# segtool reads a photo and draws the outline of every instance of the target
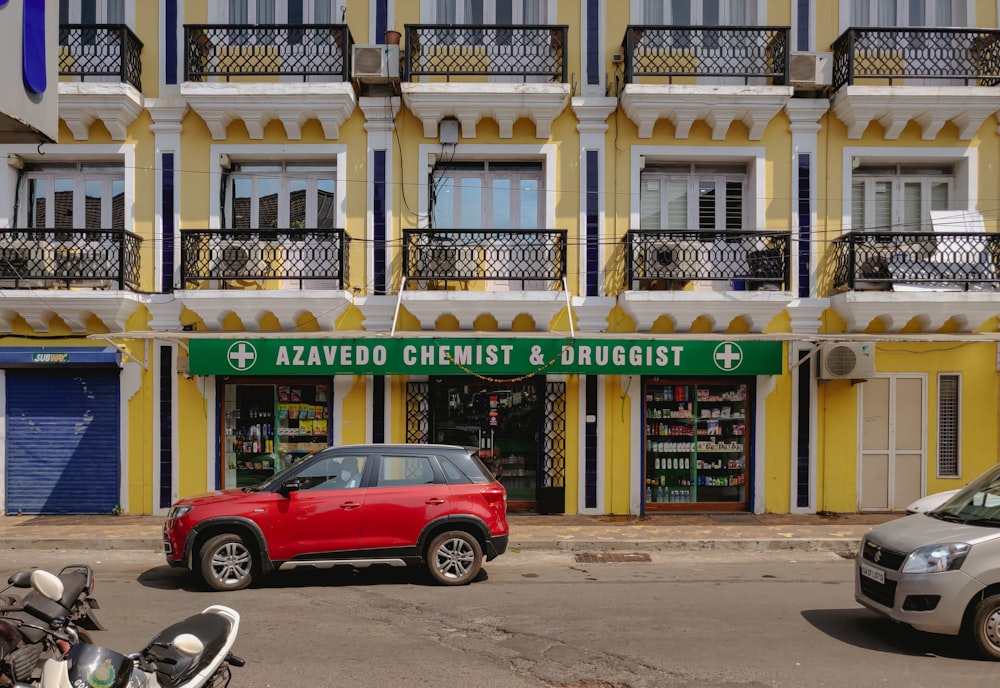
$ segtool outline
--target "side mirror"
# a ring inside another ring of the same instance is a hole
[[[298,477],[291,477],[284,480],[281,484],[281,490],[284,492],[290,492],[297,491],[301,488],[301,483]]]
[[[51,600],[56,601],[61,600],[64,590],[64,586],[60,578],[53,573],[40,569],[36,569],[30,573],[31,587],[45,597]]]
[[[20,588],[31,588],[31,571],[20,571],[11,575],[8,580],[9,585]]]

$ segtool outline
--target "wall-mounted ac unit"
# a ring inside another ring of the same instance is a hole
[[[642,252],[645,278],[660,279],[697,279],[701,270],[700,253],[702,247],[701,242],[688,240],[664,241],[651,242],[642,248]]]
[[[352,78],[359,83],[387,83],[399,80],[400,52],[398,45],[352,45],[352,63],[351,68]]]
[[[828,52],[792,52],[790,56],[790,82],[794,88],[802,90],[818,90],[832,85],[833,54]]]
[[[853,342],[824,342],[821,346],[818,377],[822,380],[837,380],[841,379],[856,380],[868,379],[875,374],[875,347],[873,343]]]
[[[219,277],[229,279],[252,278],[253,276],[250,264],[250,259],[249,252],[246,248],[233,247],[222,249],[219,256],[216,260],[214,270]]]

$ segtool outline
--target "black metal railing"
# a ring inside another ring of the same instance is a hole
[[[548,81],[566,83],[568,79],[567,52],[568,27],[552,25],[405,25],[404,80],[426,76],[442,76],[448,79],[455,76],[508,77],[515,81]]]
[[[697,230],[630,230],[625,237],[625,276],[627,289],[678,290],[692,280],[721,281],[730,282],[734,290],[785,290],[789,289],[790,249],[791,233],[786,231],[744,231],[720,232]]]
[[[343,229],[284,229],[250,230],[219,229],[215,230],[185,230],[181,232],[181,284],[200,286],[202,282],[217,280],[219,289],[246,286],[240,282],[255,282],[265,280],[279,280],[298,283],[298,288],[343,288],[346,282],[347,250],[347,238]]]
[[[453,281],[505,281],[520,283],[521,290],[547,290],[560,287],[567,271],[566,230],[425,230],[403,229],[403,275],[408,279],[446,284]]]
[[[352,40],[347,25],[312,24],[308,25],[185,25],[186,58],[185,63],[185,81],[202,81],[210,77],[223,77],[227,81],[234,78],[270,76],[299,77],[304,81],[310,77],[326,77],[332,81],[350,81],[350,55]]]
[[[900,232],[882,233],[851,231],[834,240],[832,246],[833,272],[833,291],[880,289],[882,290],[914,288],[958,290],[990,290],[1000,287],[998,268],[1000,264],[1000,234],[981,232]]]
[[[632,84],[640,77],[662,77],[673,83],[675,79],[719,77],[748,83],[762,80],[777,85],[788,85],[790,28],[770,26],[758,27],[738,26],[716,27],[694,26],[628,26],[624,39],[624,81]]]
[[[59,76],[76,77],[83,81],[89,78],[100,78],[117,77],[121,83],[129,83],[141,92],[141,53],[143,44],[127,25],[122,24],[108,25],[96,25],[62,24],[59,28]]]
[[[0,287],[17,289],[87,287],[107,289],[138,289],[140,280],[140,236],[124,230],[94,229],[81,230],[40,228],[36,229],[0,229]]]
[[[909,80],[984,86],[1000,86],[1000,31],[995,30],[923,27],[919,28],[852,27],[843,33],[833,44],[834,59],[832,87],[833,91],[861,80],[900,85]]]

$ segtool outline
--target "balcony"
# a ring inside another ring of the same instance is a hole
[[[525,117],[534,123],[536,138],[549,139],[551,123],[565,108],[569,101],[571,86],[569,82],[567,61],[568,27],[548,25],[406,25],[402,93],[405,104],[423,123],[425,137],[437,139],[438,122],[447,117],[454,117],[460,122],[462,137],[475,139],[477,123],[484,118],[496,120],[500,138],[512,138],[514,123]]]
[[[885,140],[896,140],[911,121],[919,125],[923,140],[934,140],[944,125],[950,122],[956,126],[960,139],[971,140],[986,119],[1000,108],[1000,30],[942,28],[850,28],[834,42],[833,90],[832,107],[834,114],[847,125],[849,139],[859,139],[873,120],[881,123]]]
[[[752,331],[759,331],[793,299],[790,293],[791,232],[739,231],[721,233],[696,230],[629,230],[624,239],[624,277],[626,289],[619,297],[622,306],[636,322],[640,331],[649,331],[660,316],[667,315],[673,322],[675,331],[687,331],[698,317],[707,319],[715,331],[725,331],[735,317],[743,317]]]
[[[58,316],[75,332],[88,332],[91,317],[96,315],[110,331],[123,331],[127,317],[135,311],[135,296],[132,292],[140,287],[140,236],[127,231],[103,229],[0,229],[0,286],[3,306],[0,310],[0,322],[9,332],[15,317],[20,316],[37,331],[48,331],[53,316]],[[39,296],[38,289],[46,289],[44,296]]]
[[[793,90],[789,83],[789,27],[738,27],[628,26],[623,42],[625,86],[620,96],[624,113],[637,124],[639,138],[651,138],[657,121],[666,120],[672,122],[676,139],[687,139],[694,121],[704,121],[711,128],[713,140],[725,140],[733,121],[742,121],[747,128],[749,140],[761,140],[767,126],[792,96]]]
[[[547,329],[551,318],[566,306],[567,230],[403,230],[402,270],[404,281],[400,296],[402,304],[419,319],[424,329],[432,329],[440,315],[451,314],[458,320],[461,329],[472,329],[475,319],[481,314],[491,314],[496,318],[501,329],[508,329],[515,318],[525,313],[533,318],[537,328]]]
[[[915,319],[922,331],[935,331],[951,318],[959,330],[975,329],[985,320],[1000,313],[1000,234],[984,232],[951,232],[945,231],[876,233],[851,231],[834,240],[831,249],[831,303],[852,329],[865,330],[876,317],[888,331],[904,327]]]
[[[126,25],[78,25],[62,24],[59,31],[59,114],[77,141],[89,140],[90,126],[99,119],[103,122],[114,140],[125,140],[128,126],[136,119],[143,109],[141,74],[141,52],[144,45]]]
[[[348,239],[343,229],[213,229],[182,231],[180,276],[184,305],[201,315],[209,329],[220,329],[225,318],[232,312],[239,317],[247,330],[256,330],[264,314],[271,313],[281,322],[284,329],[296,330],[303,315],[312,314],[311,322],[339,313],[350,303],[350,295],[344,290],[347,281]],[[329,329],[337,329],[330,322]]]
[[[356,106],[356,96],[350,80],[350,52],[353,41],[347,25],[185,25],[185,79],[180,92],[206,123],[214,140],[224,140],[230,122],[242,120],[252,140],[263,140],[263,129],[272,119],[281,121],[289,140],[301,140],[301,127],[309,120],[319,120],[326,139],[338,139],[340,126],[350,117]],[[295,108],[288,108],[289,102],[295,102]]]

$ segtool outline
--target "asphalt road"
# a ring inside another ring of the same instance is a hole
[[[96,634],[98,641],[121,652],[133,651],[163,627],[211,604],[227,604],[243,615],[235,652],[247,660],[247,667],[233,670],[232,688],[277,686],[448,686],[618,688],[741,688],[998,686],[1000,665],[973,657],[960,640],[918,633],[883,620],[858,606],[853,599],[852,562],[832,553],[782,552],[648,553],[649,561],[593,563],[566,552],[512,552],[487,565],[485,574],[471,585],[459,588],[436,587],[409,571],[381,569],[283,573],[254,588],[233,593],[211,593],[200,588],[182,572],[165,567],[158,552],[6,552],[0,570],[4,578],[18,568],[82,562],[95,566],[100,618],[110,630]]]

